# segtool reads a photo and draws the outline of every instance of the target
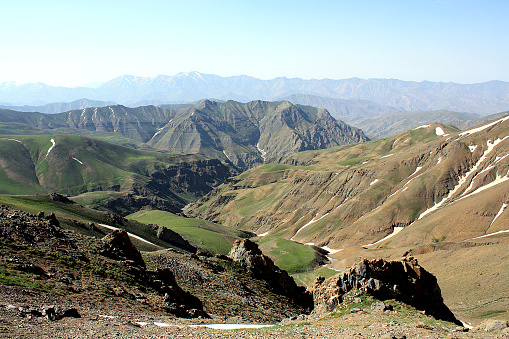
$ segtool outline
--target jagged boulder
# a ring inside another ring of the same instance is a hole
[[[109,234],[103,238],[103,247],[101,251],[101,254],[107,257],[117,260],[131,260],[135,264],[140,267],[145,268],[145,263],[139,251],[131,242],[127,232],[122,229],[118,229]]]
[[[61,202],[67,204],[74,204],[76,203],[72,200],[71,200],[65,196],[62,195],[55,192],[49,194],[49,198],[54,201]]]
[[[306,293],[304,287],[297,286],[294,280],[289,276],[287,272],[277,267],[271,259],[262,253],[257,244],[248,239],[236,240],[232,248],[228,254],[228,257],[238,264],[246,269],[251,275],[257,279],[266,281],[275,292],[289,297],[301,306],[308,307],[312,307],[312,299],[310,294]]]
[[[167,310],[171,313],[179,317],[183,317],[187,318],[192,317],[200,317],[209,318],[208,314],[203,309],[203,305],[200,299],[190,293],[185,291],[177,284],[173,272],[167,268],[159,268],[154,272],[148,272],[152,286],[156,290],[164,296],[163,300],[166,305]]]
[[[193,253],[195,253],[197,249],[193,246],[179,234],[166,227],[159,225],[157,228],[157,238],[166,242]]]
[[[368,260],[363,258],[356,264],[345,271],[327,279],[319,276],[312,285],[308,287],[307,291],[312,294],[315,308],[313,312],[318,314],[332,311],[343,301],[341,296],[353,289],[363,290],[380,300],[395,299],[410,305],[420,310],[424,310],[427,314],[439,319],[461,324],[454,315],[444,303],[436,278],[419,265],[416,259],[410,257],[397,261],[387,261],[383,259]]]

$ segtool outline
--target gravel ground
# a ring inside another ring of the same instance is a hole
[[[478,331],[461,332],[457,327],[433,327],[420,322],[416,323],[406,322],[388,321],[387,316],[364,313],[350,314],[340,318],[327,318],[319,320],[297,321],[290,321],[285,325],[278,324],[273,327],[258,329],[218,330],[214,329],[189,327],[195,325],[212,321],[179,319],[161,315],[127,314],[117,310],[96,310],[89,308],[79,308],[81,318],[66,318],[56,321],[51,321],[44,317],[23,317],[13,306],[20,306],[11,304],[9,309],[5,303],[0,308],[0,338],[384,338],[509,338],[509,332],[499,331],[491,333],[484,331]],[[154,323],[166,323],[167,327],[158,326]]]

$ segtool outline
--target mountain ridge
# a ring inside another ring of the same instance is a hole
[[[327,110],[307,106],[295,105],[287,101],[274,102],[258,101],[243,103],[230,100],[226,102],[205,100],[192,107],[168,108],[149,106],[130,108],[120,105],[95,108],[87,108],[56,114],[18,112],[0,109],[0,123],[11,124],[24,124],[33,128],[50,131],[55,130],[61,133],[80,134],[86,132],[90,134],[105,133],[121,136],[155,149],[183,153],[196,153],[227,161],[242,169],[249,168],[266,162],[275,161],[289,154],[304,150],[325,148],[355,142],[362,142],[369,139],[361,131],[331,117]]]
[[[12,106],[42,104],[52,102],[71,101],[86,97],[91,100],[113,101],[121,104],[128,105],[138,102],[190,102],[212,97],[224,100],[250,101],[255,100],[272,100],[295,94],[304,94],[343,99],[360,99],[372,101],[378,104],[406,111],[447,109],[447,110],[486,114],[495,113],[506,110],[509,103],[509,83],[495,80],[477,84],[459,84],[450,82],[408,81],[393,79],[365,79],[355,78],[334,80],[330,79],[308,79],[280,77],[268,80],[263,80],[245,75],[226,77],[196,72],[188,72],[172,76],[142,77],[123,75],[107,82],[96,89],[90,88],[70,88],[49,86],[41,83],[29,84],[20,84],[4,83],[0,84],[0,102],[8,103]]]

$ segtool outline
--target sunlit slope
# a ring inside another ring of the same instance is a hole
[[[88,108],[57,114],[27,113],[0,109],[0,133],[15,134],[7,132],[11,128],[21,134],[41,134],[50,131],[54,134],[77,134],[90,136],[138,148],[153,148],[172,152],[201,154],[206,156],[231,162],[240,169],[247,169],[263,163],[277,161],[283,157],[304,150],[319,149],[368,140],[363,132],[340,121],[336,121],[325,109],[319,109],[309,106],[295,105],[287,101],[270,102],[258,100],[246,103],[232,101],[222,102],[206,100],[191,106],[178,108],[167,108],[148,106],[130,108],[119,105],[96,108]]]
[[[503,193],[508,177],[509,122],[507,116],[479,129],[459,133],[453,128],[439,124],[422,126],[397,135],[393,137],[350,146],[346,146],[319,151],[302,152],[288,158],[282,164],[264,165],[244,173],[217,189],[188,209],[188,213],[217,221],[232,227],[243,227],[259,233],[267,232],[305,243],[313,243],[334,248],[343,248],[347,246],[372,244],[390,234],[398,227],[414,227],[427,219],[438,218],[436,211],[467,201],[482,201],[480,192],[489,191],[494,197],[492,206],[484,212],[494,216],[499,212],[506,198]],[[477,215],[473,213],[460,224],[462,236],[479,236],[496,226],[499,221]],[[451,231],[451,227],[444,220],[435,232],[442,226],[441,236],[456,240],[460,237],[459,230]],[[455,214],[450,212],[446,216],[453,218]],[[425,237],[432,236],[426,230]]]
[[[105,197],[124,192],[154,200],[154,204],[178,211],[182,206],[206,193],[215,185],[235,172],[231,166],[225,165],[217,160],[211,160],[198,155],[186,155],[157,151],[141,151],[81,136],[66,135],[23,136],[1,136],[0,141],[0,194],[25,194],[55,191],[67,195],[78,195],[88,192]],[[79,203],[88,201],[85,196]]]

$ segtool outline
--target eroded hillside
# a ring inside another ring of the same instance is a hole
[[[263,236],[277,236],[307,244],[314,244],[328,249],[333,260],[329,268],[342,269],[356,261],[359,256],[393,258],[411,254],[419,256],[445,283],[445,296],[457,304],[452,307],[481,316],[478,304],[494,302],[494,309],[503,310],[508,300],[498,298],[507,291],[507,242],[509,215],[507,210],[509,185],[509,117],[507,116],[482,126],[461,132],[442,124],[432,124],[418,127],[390,138],[320,151],[303,152],[287,158],[280,164],[265,165],[245,172],[219,187],[187,209],[186,213],[218,222],[231,227],[247,229]],[[479,267],[473,266],[466,260],[470,256],[483,264]],[[473,280],[480,286],[473,287]],[[481,278],[472,280],[472,275]],[[454,257],[454,263],[447,260]]]
[[[221,102],[205,100],[194,106],[174,109],[149,106],[130,108],[122,106],[110,106],[99,108],[87,108],[59,114],[25,113],[6,110],[0,110],[0,127],[23,129],[29,134],[53,132],[75,134],[85,134],[136,147],[149,147],[172,152],[201,154],[214,158],[231,162],[240,169],[247,169],[263,163],[277,161],[283,157],[300,151],[326,148],[369,140],[362,131],[335,119],[325,110],[306,106],[294,105],[287,101],[274,102],[258,101],[243,103],[233,101]]]

